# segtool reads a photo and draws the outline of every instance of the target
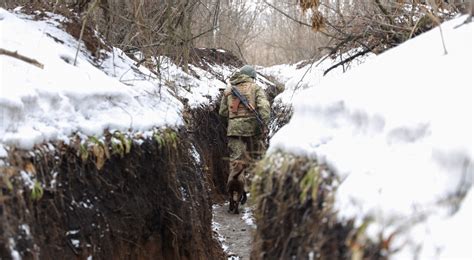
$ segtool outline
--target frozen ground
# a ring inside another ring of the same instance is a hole
[[[227,212],[228,207],[228,203],[221,205],[217,204],[213,206],[213,229],[225,252],[227,253],[228,259],[233,259],[248,260],[250,257],[252,238],[252,232],[256,227],[253,221],[251,208],[247,204],[242,207],[239,215],[231,214]]]

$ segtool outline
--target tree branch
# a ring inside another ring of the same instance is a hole
[[[291,20],[298,23],[298,24],[310,27],[311,29],[312,27],[311,25],[304,22],[298,20],[292,17],[286,13],[279,9],[273,5],[269,3],[265,0],[264,1],[264,3],[276,10],[276,11],[280,13]]]
[[[82,23],[82,25],[79,38],[78,40],[78,44],[75,56],[73,65],[76,66],[78,56],[80,48],[83,35],[87,21],[89,16],[96,7],[98,5],[99,1],[97,0],[94,1],[92,5],[88,10],[86,14]]]
[[[238,49],[240,55],[245,64],[249,64],[248,63],[243,54],[239,45],[235,40],[234,42]]]
[[[347,58],[336,64],[332,66],[326,70],[324,71],[323,76],[324,76],[329,72],[335,68],[348,62],[349,62],[358,57],[366,54],[372,51],[373,48],[369,48],[356,54]]]
[[[13,52],[0,48],[0,55],[4,55],[12,57],[23,61],[31,64],[42,69],[44,68],[44,65],[37,61],[37,60],[18,54],[17,51]]]
[[[390,16],[388,12],[383,6],[380,1],[381,0],[375,0],[375,2],[381,11],[390,23],[392,26],[394,23],[394,22]]]
[[[129,52],[145,48],[156,47],[161,45],[165,45],[166,44],[161,41],[159,42],[153,43],[145,45],[133,47],[128,48],[123,51],[127,53]],[[219,27],[213,27],[196,35],[189,39],[183,39],[177,44],[181,45],[185,44],[194,40],[214,30],[218,28]],[[165,36],[168,36],[164,34],[162,34]]]

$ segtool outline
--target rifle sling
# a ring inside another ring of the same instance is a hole
[[[232,113],[237,114],[238,112],[238,108],[241,102],[250,112],[254,113],[254,115],[257,120],[261,126],[261,127],[265,128],[265,127],[260,115],[256,109],[247,101],[247,105],[245,105],[245,102],[240,99],[239,95],[242,96],[238,90],[238,89],[233,86],[232,87],[232,92],[234,91],[238,93],[236,94],[232,93],[233,96],[235,97],[231,105],[231,109],[230,109]]]

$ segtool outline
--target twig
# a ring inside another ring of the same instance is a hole
[[[249,64],[248,63],[244,56],[238,43],[236,41],[234,42],[238,49],[240,55],[245,64]]]
[[[447,55],[448,53],[446,47],[444,38],[443,33],[441,26],[442,25],[438,25],[440,32],[441,40],[443,45],[444,51],[444,55]]]
[[[299,87],[298,85],[300,84],[314,65],[316,61],[315,58],[316,58],[316,54],[312,59],[313,61],[306,71],[305,72],[299,81],[298,81],[293,90],[293,92],[290,99],[292,100],[294,95]],[[316,68],[318,66],[325,60],[329,57],[330,57],[330,55],[326,55],[325,57],[319,60],[318,64],[316,64]]]
[[[409,39],[411,39],[413,36],[417,28],[419,23],[420,23],[421,19],[419,19],[415,24],[412,29],[408,38]]]
[[[446,55],[448,54],[445,43],[443,33],[441,26],[441,23],[439,19],[431,12],[427,12],[428,17],[437,25],[440,31],[440,34],[443,47],[444,51],[444,55]]]
[[[473,21],[472,20],[473,15],[472,14],[468,16],[466,20],[462,23],[454,27],[454,29],[456,29],[462,26],[463,25],[467,24]],[[474,7],[474,4],[472,4],[473,5]]]
[[[335,30],[339,33],[345,37],[347,38],[339,39],[345,41],[350,37],[354,37],[354,39],[353,39],[355,42],[368,49],[369,47],[364,43],[358,40],[362,38],[363,38],[362,34],[354,36],[350,34],[348,34],[343,31],[336,26],[328,22],[325,23]],[[335,38],[335,36],[333,36],[330,38]]]
[[[95,8],[99,2],[99,0],[95,0],[93,4],[88,10],[84,18],[81,29],[80,34],[78,41],[78,46],[76,52],[74,61],[73,65],[76,66],[77,59],[80,48],[83,35],[87,21],[88,18],[90,14]]]
[[[67,244],[76,256],[79,256],[80,255],[78,251],[74,246],[70,240],[68,238],[66,241]]]
[[[366,54],[372,51],[373,48],[369,48],[365,50],[358,53],[343,60],[332,66],[326,70],[325,71],[323,74],[323,76],[324,76],[333,69],[348,62],[353,60],[354,59],[358,57]]]
[[[129,52],[145,48],[155,47],[166,44],[161,41],[141,46],[133,46],[129,48],[124,50],[124,52],[129,53]],[[201,33],[200,33],[193,37],[189,39],[181,39],[181,42],[177,43],[181,45],[182,45],[189,42],[194,40],[220,27],[213,27]],[[163,36],[169,36],[166,34],[160,34]]]
[[[12,57],[23,61],[31,64],[42,69],[44,68],[44,65],[39,62],[36,60],[22,55],[17,52],[18,51],[13,52],[0,48],[0,55],[4,55]]]
[[[134,64],[137,68],[142,64],[147,61],[147,58],[144,58],[142,59],[136,63]]]
[[[375,2],[381,11],[384,15],[385,19],[386,17],[387,19],[390,23],[392,26],[394,23],[394,22],[390,16],[388,12],[383,6],[380,1],[381,0],[375,0]]]
[[[185,39],[179,44],[184,44],[194,40],[210,32],[218,29],[219,27],[220,26],[216,26],[214,27],[213,25],[213,27],[196,35],[189,39]]]
[[[296,22],[301,25],[307,26],[311,28],[313,27],[311,25],[304,22],[298,20],[292,17],[286,13],[279,9],[273,5],[269,3],[265,0],[264,1],[264,3],[276,10],[276,11],[280,13],[291,20]]]

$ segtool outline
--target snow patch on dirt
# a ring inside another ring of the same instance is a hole
[[[213,205],[213,221],[212,225],[214,234],[221,245],[229,260],[243,259],[242,260],[250,259],[250,255],[252,239],[251,233],[256,227],[251,207],[246,206],[241,208],[241,213],[238,215],[232,214],[227,212],[228,207],[228,203],[220,205],[217,204]]]

